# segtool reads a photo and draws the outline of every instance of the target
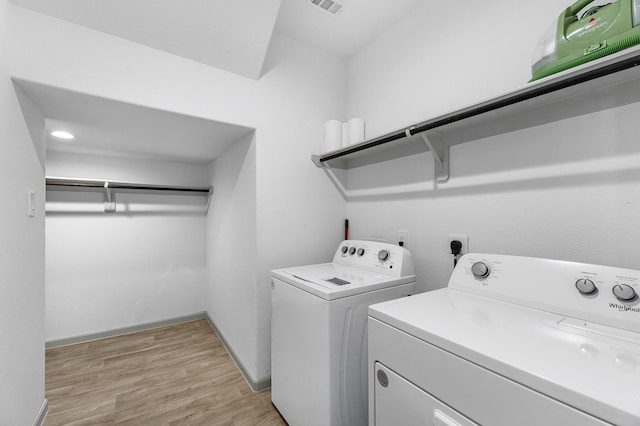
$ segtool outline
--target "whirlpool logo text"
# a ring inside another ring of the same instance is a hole
[[[640,313],[640,307],[634,307],[623,305],[622,305],[615,303],[609,303],[610,308],[616,309],[620,311],[629,311],[633,312]]]

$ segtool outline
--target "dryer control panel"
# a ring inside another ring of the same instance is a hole
[[[397,245],[372,241],[358,240],[345,240],[339,246],[332,261],[342,265],[354,267],[384,274],[396,277],[405,277],[415,274],[412,259],[410,252],[406,249]]]
[[[614,267],[538,258],[489,254],[468,253],[462,257],[455,268],[448,285],[449,288],[468,292],[558,314],[633,331],[640,333],[640,271]]]

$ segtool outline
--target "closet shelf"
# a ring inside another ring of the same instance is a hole
[[[526,85],[499,96],[354,145],[312,156],[312,161],[319,167],[331,172],[331,168],[348,169],[429,151],[434,153],[436,182],[447,182],[449,175],[449,148],[453,145],[576,116],[633,103],[640,101],[640,45]]]
[[[213,191],[213,187],[180,186],[148,184],[116,181],[80,179],[53,177],[46,177],[46,190],[60,190],[64,191],[73,190],[93,191],[104,192],[105,196],[105,212],[112,213],[116,211],[116,207],[115,192],[162,192],[166,194],[177,195],[186,195],[207,197],[207,201],[206,208],[208,209]]]

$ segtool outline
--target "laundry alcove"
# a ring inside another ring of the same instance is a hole
[[[189,318],[204,316],[207,309],[207,246],[210,241],[207,228],[215,211],[210,208],[212,188],[215,160],[234,144],[252,148],[253,129],[130,104],[18,80],[15,84],[36,106],[40,114],[25,114],[26,122],[43,121],[40,125],[46,133],[46,173],[48,181],[46,194],[45,285],[45,337],[48,347],[96,338]],[[98,182],[105,188],[52,185],[55,181]],[[49,134],[55,129],[64,129],[76,135],[72,141],[59,141]],[[118,183],[129,183],[134,188],[117,188]],[[196,188],[195,192],[178,191],[181,188]],[[160,186],[173,190],[155,190]]]

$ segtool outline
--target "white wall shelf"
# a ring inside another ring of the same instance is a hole
[[[560,120],[638,102],[640,97],[640,45],[526,85],[494,98],[445,114],[388,134],[334,151],[312,156],[312,161],[327,172],[345,197],[348,191],[342,185],[332,169],[350,169],[428,151],[434,152],[436,182],[445,183],[449,177],[449,150],[450,146]]]

